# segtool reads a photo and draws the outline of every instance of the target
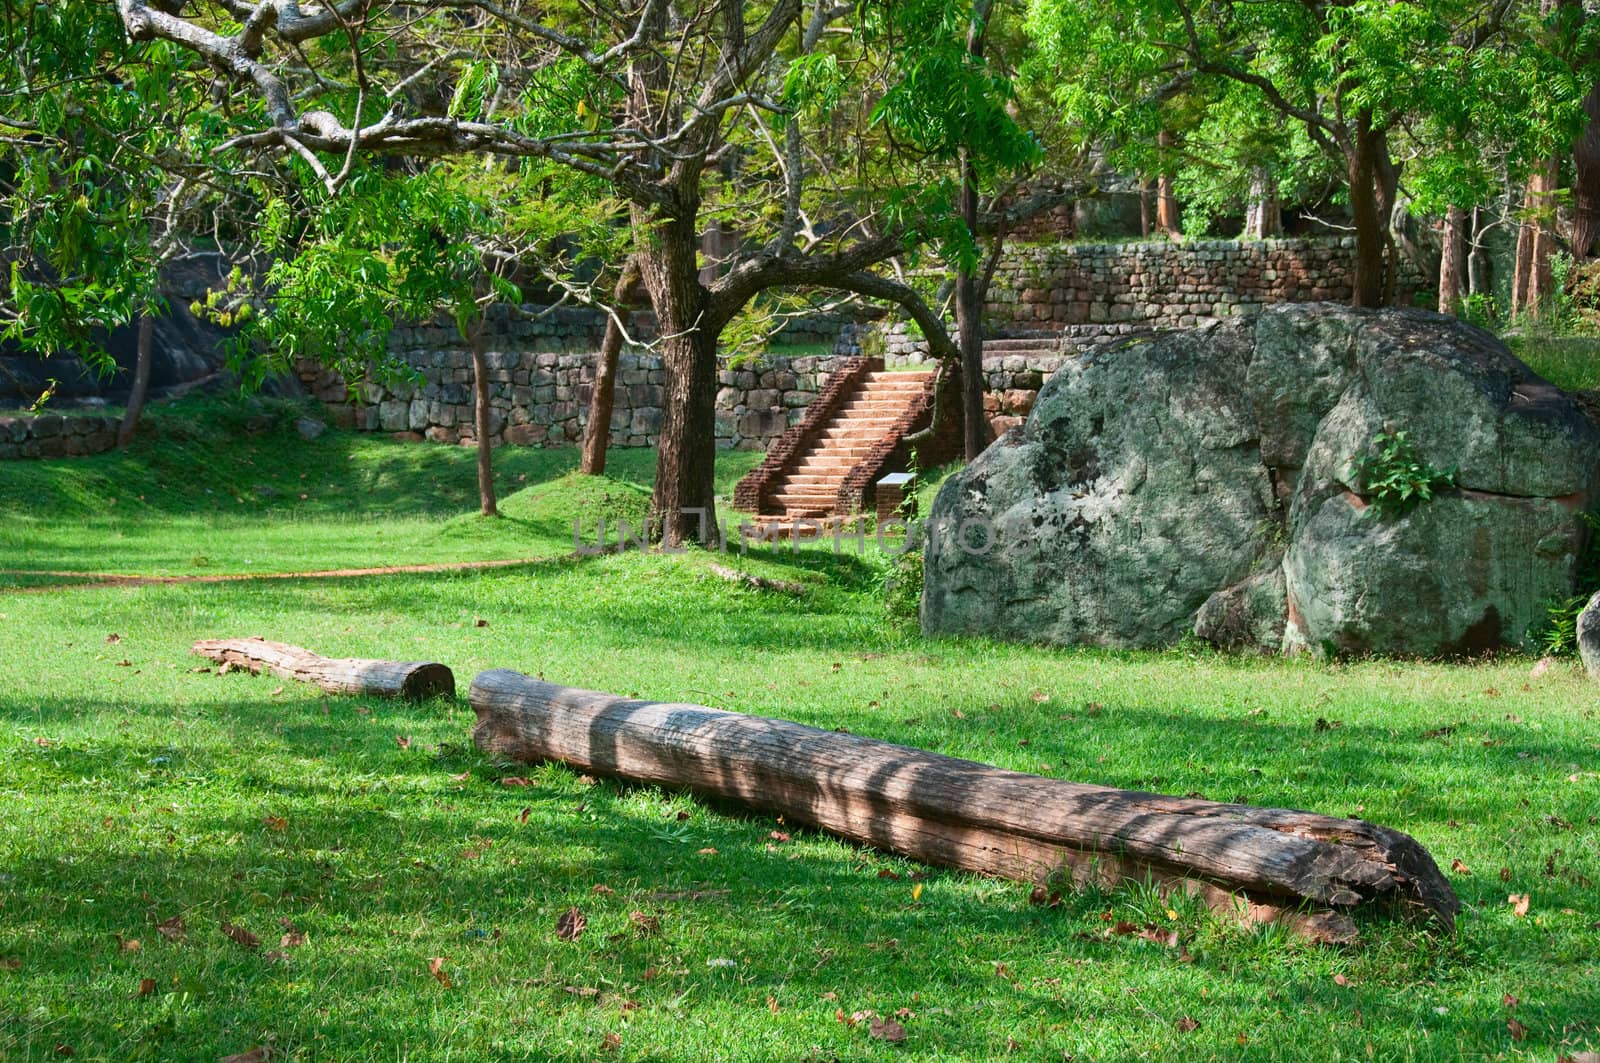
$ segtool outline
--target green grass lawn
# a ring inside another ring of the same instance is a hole
[[[570,452],[499,451],[514,520],[488,530],[474,517],[470,452],[331,433],[312,445],[279,430],[237,443],[163,435],[126,455],[0,466],[0,567],[45,571],[255,571],[521,555],[547,558],[522,568],[482,572],[0,593],[0,1060],[153,1059],[208,1060],[264,1045],[291,1060],[1368,1059],[1554,1059],[1600,1044],[1600,698],[1573,664],[1533,679],[1525,658],[1473,664],[1236,660],[1198,652],[1118,654],[925,639],[884,615],[881,559],[771,550],[730,562],[809,585],[804,599],[766,594],[714,578],[704,553],[567,558],[571,537],[538,529],[604,502],[554,481],[575,462]],[[1415,834],[1446,868],[1466,907],[1448,940],[1390,920],[1364,920],[1361,946],[1333,950],[1235,926],[1135,890],[1073,896],[1057,909],[1030,906],[1024,886],[913,865],[733,808],[548,767],[496,765],[472,751],[464,698],[413,706],[327,696],[282,680],[196,671],[192,639],[251,634],[293,641],[329,654],[441,659],[464,686],[479,669],[505,666],[573,685],[773,715],[1067,779],[1362,816]],[[648,476],[648,455],[617,451],[612,502],[625,508]],[[1185,952],[1109,931],[1116,920],[1174,926]],[[905,1042],[873,1040],[868,1013],[900,1018]],[[556,918],[576,905],[588,918],[578,941],[559,939]],[[725,491],[751,458],[730,454],[718,474]],[[1506,902],[1512,892],[1532,897],[1524,918]]]

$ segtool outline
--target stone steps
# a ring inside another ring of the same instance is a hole
[[[766,496],[766,506],[758,521],[774,522],[789,519],[838,519],[838,496],[853,468],[893,435],[895,427],[932,385],[935,375],[932,371],[890,372],[871,372],[839,407],[832,419],[817,432],[810,446],[795,456]]]

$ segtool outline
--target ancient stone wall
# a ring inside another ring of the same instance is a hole
[[[994,276],[986,309],[989,326],[1000,334],[1015,328],[1060,330],[1064,326],[1131,323],[1160,327],[1190,327],[1251,312],[1262,305],[1286,302],[1343,301],[1350,299],[1355,249],[1353,236],[1333,239],[1159,241],[1119,244],[1016,245],[1004,253]],[[1403,268],[1396,302],[1404,307],[1426,283],[1414,271]]]
[[[501,317],[491,322],[489,366],[492,441],[517,445],[558,445],[580,441],[586,425],[596,356],[604,329],[604,318],[593,311],[561,309],[541,316],[531,313],[514,319]],[[415,383],[363,383],[359,402],[351,402],[344,381],[311,363],[302,364],[298,374],[311,393],[334,408],[338,420],[349,426],[447,443],[475,442],[471,354],[452,325],[442,323],[394,330],[393,348],[421,378]],[[725,362],[719,374],[716,421],[717,443],[721,448],[764,449],[800,418],[840,359],[835,354],[792,356],[770,353],[759,358]],[[628,348],[619,357],[615,404],[611,424],[611,443],[618,446],[653,446],[658,440],[662,415],[664,373],[660,357],[643,348]],[[846,318],[811,321],[785,331],[785,336],[838,336]],[[652,336],[654,323],[646,315],[633,330],[638,339]]]
[[[100,415],[69,415],[45,413],[37,415],[0,416],[0,460],[64,457],[100,453],[114,448],[120,418]]]

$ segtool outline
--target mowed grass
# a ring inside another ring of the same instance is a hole
[[[572,512],[535,520],[508,504],[506,521],[479,522],[474,448],[396,443],[385,436],[330,430],[314,441],[301,439],[292,424],[311,410],[285,402],[191,399],[156,408],[146,419],[146,431],[127,451],[90,458],[0,464],[0,570],[91,572],[173,576],[239,574],[556,556],[572,550]],[[495,450],[496,485],[501,497],[574,471],[579,461],[575,448],[505,448]],[[626,482],[649,485],[655,452],[617,448],[609,457],[608,474]],[[759,452],[733,451],[719,453],[717,490],[729,497],[737,480],[762,459]],[[0,587],[42,579],[0,574]]]
[[[567,541],[546,560],[510,571],[0,593],[0,1059],[210,1059],[263,1046],[296,1060],[617,1059],[1552,1059],[1600,1047],[1600,701],[1573,664],[1533,678],[1528,659],[1466,664],[1236,660],[1199,652],[1115,654],[924,639],[882,611],[882,559],[783,549],[724,559],[699,553],[566,558]],[[1388,919],[1364,920],[1361,946],[1333,950],[1235,926],[1137,889],[1069,896],[1058,909],[1030,905],[1023,886],[921,867],[735,808],[547,766],[493,764],[473,751],[463,698],[412,706],[328,696],[276,678],[195,671],[191,640],[248,633],[297,642],[329,654],[444,660],[464,687],[481,668],[509,667],[574,685],[789,718],[1061,778],[1362,816],[1415,834],[1446,868],[1466,907],[1451,938]],[[390,540],[356,538],[331,502],[326,521],[217,524],[174,503],[170,542],[132,562],[205,550],[223,558],[242,536],[290,551],[321,540],[357,564],[392,564]],[[92,568],[93,530],[73,531],[74,504],[33,499],[26,538],[35,569]],[[441,481],[471,489],[471,463],[450,450],[335,437],[377,468],[438,461]],[[450,543],[479,522],[423,498],[409,518],[400,486],[371,523],[405,519]],[[100,479],[155,494],[119,457],[36,469],[93,497]],[[730,584],[709,572],[714,560],[808,584],[799,600]],[[562,487],[522,495],[531,522],[589,503]],[[1110,932],[1117,920],[1176,928],[1184,950]],[[211,447],[224,466],[255,448],[298,446],[278,435]],[[588,926],[575,942],[557,936],[557,917],[577,906]],[[902,1044],[872,1038],[872,1013],[903,1024]],[[552,481],[571,458],[506,451],[503,462],[545,460]],[[298,555],[266,555],[280,572],[300,567]],[[1531,906],[1520,918],[1506,897],[1526,893]]]

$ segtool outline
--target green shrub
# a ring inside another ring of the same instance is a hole
[[[903,553],[890,559],[886,567],[883,583],[883,591],[886,609],[891,618],[900,621],[914,622],[918,619],[923,586],[923,555],[920,549],[908,549]]]
[[[1380,518],[1396,517],[1433,498],[1439,490],[1455,486],[1455,469],[1437,470],[1423,460],[1404,431],[1389,432],[1384,431],[1373,438],[1374,453],[1351,457],[1360,492]]]

